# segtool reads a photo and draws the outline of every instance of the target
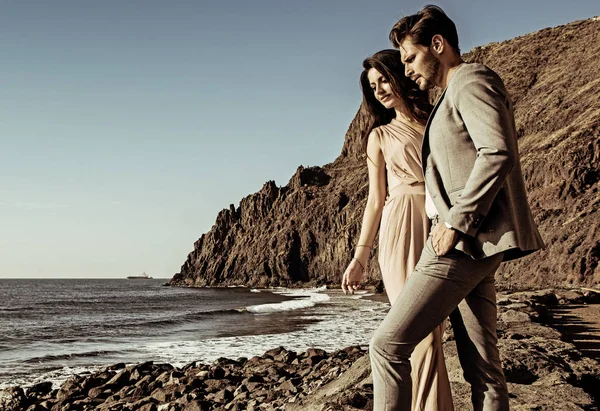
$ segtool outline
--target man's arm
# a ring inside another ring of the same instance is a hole
[[[509,107],[509,102],[504,87],[499,78],[476,76],[478,77],[468,82],[457,91],[455,103],[477,152],[477,156],[472,170],[463,190],[448,214],[447,221],[452,227],[461,232],[471,236],[475,235],[498,193],[518,156],[513,116]]]

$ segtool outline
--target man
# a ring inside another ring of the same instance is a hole
[[[424,134],[422,158],[427,190],[427,211],[432,221],[432,230],[419,262],[387,316],[373,336],[370,347],[374,386],[374,410],[410,411],[411,404],[410,356],[416,344],[450,315],[465,378],[471,384],[474,410],[508,410],[508,395],[497,346],[494,274],[502,261],[518,258],[543,247],[543,242],[535,225],[527,200],[519,159],[512,103],[501,79],[491,70],[480,64],[466,64],[461,59],[455,25],[439,7],[428,6],[415,15],[404,17],[395,25],[390,34],[391,41],[400,51],[406,74],[423,90],[436,86],[444,89],[431,115]]]

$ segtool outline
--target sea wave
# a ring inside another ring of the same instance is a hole
[[[266,314],[304,309],[312,307],[317,304],[326,302],[330,300],[330,295],[319,293],[326,288],[317,288],[313,289],[296,290],[284,289],[279,289],[272,292],[292,297],[291,300],[275,303],[269,303],[239,307],[235,309],[223,309],[211,311],[206,311],[190,313],[168,319],[164,319],[151,321],[152,325],[163,325],[182,324],[210,318],[216,316],[248,314]]]
[[[106,365],[101,365],[67,366],[41,371],[34,374],[27,374],[13,375],[5,381],[0,381],[0,390],[15,386],[19,386],[23,388],[27,388],[42,382],[52,382],[52,389],[59,389],[62,384],[69,378],[75,375],[82,375],[100,371],[106,368]]]
[[[169,319],[151,320],[142,323],[146,326],[149,325],[159,326],[164,325],[166,326],[176,324],[183,324],[191,322],[195,322],[199,320],[203,320],[219,316],[235,315],[239,315],[240,311],[237,309],[217,309],[219,310],[206,311],[194,312],[175,316]]]
[[[310,347],[318,347],[330,351],[353,345],[367,346],[372,334],[387,313],[389,304],[368,299],[350,299],[339,290],[328,290],[326,297],[317,293],[308,293],[304,290],[289,290],[281,289],[280,292],[293,295],[304,294],[305,299],[298,299],[293,302],[298,302],[321,299],[328,304],[327,310],[314,309],[308,308],[301,318],[317,320],[297,330],[282,333],[274,332],[234,336],[222,336],[206,339],[199,342],[193,339],[179,339],[177,343],[149,341],[139,348],[157,357],[157,361],[167,362],[179,367],[186,365],[191,359],[203,362],[209,362],[224,356],[228,358],[249,357],[256,355],[262,355],[267,347],[283,346],[290,350],[303,351]],[[370,293],[364,293],[361,297],[366,296]]]
[[[331,298],[326,294],[320,292],[326,288],[315,288],[313,289],[280,289],[271,291],[277,294],[285,295],[292,298],[290,300],[277,303],[269,303],[246,306],[230,309],[220,309],[204,311],[197,311],[184,313],[166,318],[158,318],[139,321],[131,321],[124,324],[121,322],[115,323],[115,326],[124,327],[137,327],[141,326],[146,327],[150,326],[159,327],[192,323],[211,319],[215,317],[234,315],[265,314],[296,310],[308,308],[312,307],[320,303],[326,302]]]
[[[0,313],[5,312],[17,312],[31,307],[21,306],[16,306],[10,307],[4,306],[0,306]]]
[[[141,332],[145,332],[148,328],[159,329],[202,323],[225,317],[264,314],[271,314],[309,308],[329,300],[329,295],[313,292],[319,289],[301,290],[278,289],[269,291],[291,297],[287,301],[275,303],[269,303],[211,310],[188,311],[170,315],[160,314],[153,318],[124,318],[120,317],[109,320],[104,319],[101,324],[96,324],[97,328],[95,333],[91,337],[132,333],[136,335]],[[67,340],[75,329],[82,334],[87,333],[90,323],[78,323],[76,324],[68,324],[68,330],[57,330],[54,324],[47,325],[41,324],[30,327],[25,331],[30,334],[35,334],[35,340],[66,343],[78,341],[78,337],[71,341]],[[17,349],[16,341],[6,341],[8,337],[0,337],[0,344],[6,345],[8,349]],[[28,337],[24,334],[22,338]]]
[[[30,359],[23,360],[23,363],[30,363],[35,364],[58,361],[67,360],[72,360],[78,358],[89,358],[106,356],[118,354],[123,353],[120,351],[110,351],[102,350],[100,351],[93,351],[89,352],[73,353],[58,355],[46,355],[38,357],[28,358]]]
[[[245,307],[245,311],[256,314],[264,314],[310,308],[317,304],[326,302],[330,300],[330,296],[326,294],[315,293],[305,290],[298,291],[294,290],[288,290],[286,291],[280,291],[279,293],[296,297],[308,297],[306,298],[298,298],[291,300],[278,303],[264,304],[256,305]]]

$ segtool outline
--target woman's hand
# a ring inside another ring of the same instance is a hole
[[[345,294],[353,294],[356,290],[360,288],[361,284],[366,278],[366,271],[363,267],[362,263],[353,258],[344,273],[341,286]]]

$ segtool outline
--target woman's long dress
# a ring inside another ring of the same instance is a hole
[[[399,120],[395,119],[391,123],[376,128],[386,165],[388,192],[388,196],[382,214],[379,239],[379,262],[385,287],[390,303],[394,303],[418,261],[429,232],[430,223],[425,211],[425,188],[422,167],[421,147],[422,143],[422,133]],[[413,411],[453,411],[452,397],[442,347],[441,339],[444,325],[440,325],[417,346],[411,357],[413,388]]]

